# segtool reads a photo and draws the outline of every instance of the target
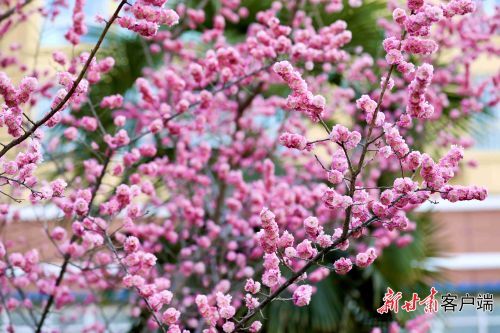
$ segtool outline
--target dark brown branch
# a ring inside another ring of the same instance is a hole
[[[243,101],[239,102],[238,108],[236,111],[236,115],[234,120],[235,124],[235,129],[232,135],[232,139],[234,140],[236,135],[241,127],[239,122],[245,111],[252,103],[256,96],[261,92],[263,87],[263,83],[261,81],[257,86],[252,93],[247,96]],[[213,219],[216,224],[219,224],[222,214],[226,191],[227,189],[227,185],[225,181],[221,181],[220,183],[218,196],[217,196],[215,209]]]
[[[306,263],[300,270],[296,272],[283,284],[270,295],[263,300],[256,308],[249,312],[235,325],[235,332],[241,331],[244,329],[243,325],[257,313],[263,309],[266,305],[275,299],[292,284],[298,280],[308,269],[318,262],[329,252],[333,250],[336,246],[345,241],[354,233],[368,226],[380,218],[374,216],[356,228],[349,230],[352,210],[352,205],[346,209],[346,214],[343,226],[343,231],[341,237],[334,242],[333,245],[320,251],[315,257]],[[360,173],[363,166],[366,154],[371,141],[371,137],[375,124],[377,114],[379,110],[391,76],[396,66],[392,65],[389,70],[388,74],[382,87],[373,116],[372,120],[369,125],[369,129],[367,135],[367,143],[363,148],[356,170],[351,167],[350,188],[349,186],[348,196],[353,197],[356,190],[356,183],[357,177]],[[329,135],[329,128],[320,117],[319,121]],[[403,197],[403,194],[391,204],[393,205]],[[406,33],[404,30],[401,40],[405,39]],[[348,160],[349,158],[346,154]]]
[[[372,133],[375,127],[377,115],[379,111],[392,74],[394,71],[396,66],[392,64],[386,77],[379,96],[376,107],[373,114],[371,122],[370,122],[366,140],[367,144],[364,145],[360,157],[356,170],[351,171],[351,178],[349,191],[348,195],[352,198],[356,190],[356,183],[357,177],[361,172],[361,171],[364,166],[364,162],[370,145]],[[343,235],[346,235],[348,231],[351,217],[352,206],[349,206],[346,210],[346,215],[343,227]],[[399,48],[401,48],[402,41],[405,39],[406,33],[406,29],[402,34]]]
[[[112,156],[112,152],[109,152],[103,166],[103,168],[92,190],[91,197],[88,207],[88,211],[84,218],[89,215],[94,201],[103,179]],[[50,296],[45,306],[41,317],[36,329],[36,333],[40,333],[43,327],[43,325],[53,304],[54,300],[54,295],[50,295]],[[63,263],[57,279],[55,285],[56,288],[61,284],[67,269],[71,257],[68,252],[64,257]],[[73,235],[70,240],[70,244],[74,243],[77,239],[77,235]]]
[[[22,199],[19,199],[12,196],[2,191],[0,191],[0,194],[2,194],[8,197],[12,200],[17,203],[21,203],[22,201]]]
[[[17,5],[11,8],[7,9],[4,13],[0,14],[0,23],[8,18],[21,9],[32,2],[34,0],[26,0],[24,3],[20,4]]]
[[[235,332],[242,331],[243,325],[257,313],[261,311],[266,305],[276,298],[285,290],[303,275],[311,267],[322,259],[325,255],[331,251],[337,246],[348,239],[352,234],[357,232],[363,228],[367,227],[379,218],[374,216],[370,219],[361,225],[353,229],[346,235],[341,237],[334,242],[330,247],[322,249],[317,255],[306,263],[301,269],[296,272],[283,284],[271,294],[264,299],[256,308],[246,314],[240,321],[236,323],[235,328]]]
[[[322,250],[314,257],[307,262],[306,265],[292,275],[287,281],[271,294],[264,299],[256,308],[249,312],[240,321],[236,321],[235,332],[239,332],[244,330],[243,325],[249,320],[258,312],[259,312],[269,303],[275,299],[286,289],[292,284],[296,282],[308,269],[322,260],[324,256],[335,249],[335,247],[349,239],[350,236],[369,226],[375,222],[381,219],[377,216],[372,216],[372,217],[360,225],[352,229],[338,239],[329,247]],[[388,207],[392,207],[398,203],[407,194],[402,194],[392,202]],[[420,191],[421,189],[415,190]]]

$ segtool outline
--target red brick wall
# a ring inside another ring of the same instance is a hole
[[[500,210],[496,211],[476,211],[454,212],[437,212],[433,214],[433,221],[439,225],[439,233],[435,236],[446,252],[455,253],[498,252],[500,257]],[[472,270],[458,270],[445,272],[445,277],[449,282],[458,283],[479,283],[500,282],[500,268],[498,269]]]

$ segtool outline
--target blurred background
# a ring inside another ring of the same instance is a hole
[[[477,311],[473,306],[451,313],[439,312],[433,319],[431,332],[440,333],[500,333],[500,109],[490,110],[488,122],[471,120],[471,135],[476,142],[475,147],[466,151],[466,160],[477,167],[464,169],[455,183],[484,186],[490,191],[486,201],[427,204],[418,210],[419,229],[414,243],[408,249],[389,248],[373,270],[366,273],[354,272],[346,278],[330,278],[320,283],[321,292],[314,296],[311,306],[306,309],[298,309],[279,301],[267,310],[266,315],[269,319],[265,330],[270,332],[364,332],[375,326],[386,327],[393,317],[377,317],[374,310],[378,307],[387,286],[406,292],[419,291],[419,295],[427,295],[430,286],[435,286],[441,295],[449,292],[457,295],[491,293],[495,295],[496,304],[492,312]],[[54,23],[35,14],[0,39],[0,55],[6,58],[11,52],[11,46],[16,43],[23,46],[17,53],[21,62],[27,65],[26,71],[40,70],[57,71],[57,67],[51,58],[52,51],[61,50],[71,54],[90,49],[97,37],[93,28],[96,14],[105,15],[102,1],[87,1],[84,8],[90,31],[84,38],[84,43],[75,50],[63,37],[71,23],[71,16],[74,0],[69,0],[68,5]],[[116,28],[107,39],[103,52],[114,55],[119,62],[115,71],[103,84],[101,92],[96,93],[95,100],[111,92],[126,93],[133,84],[146,60],[142,52],[143,42]],[[49,324],[70,333],[85,324],[104,318],[113,318],[112,331],[122,332],[131,327],[122,295],[114,295],[109,305],[103,309],[86,309],[84,313],[71,314],[76,308],[68,310],[66,315],[51,316]],[[22,240],[26,250],[32,243],[47,242],[36,221],[49,220],[55,213],[48,206],[41,211],[26,206],[21,213],[22,220],[2,229],[3,239]],[[384,1],[370,1],[360,8],[347,8],[337,16],[344,17],[354,36],[361,35],[374,27],[379,16],[386,15]],[[500,59],[477,59],[471,68],[476,80],[500,71]],[[361,44],[367,50],[379,48],[383,35],[375,34],[375,38],[353,41],[356,45]],[[15,67],[0,64],[0,70],[5,71],[15,80],[23,77],[24,73]],[[270,1],[243,1],[253,13],[269,5]],[[495,0],[481,1],[485,11],[494,12]],[[22,312],[15,319],[19,332],[30,331],[23,327]],[[55,248],[47,243],[45,258],[49,263]],[[47,108],[32,109],[33,118],[44,113]],[[245,31],[244,22],[239,26],[233,26],[233,32]],[[49,164],[42,172],[54,172],[55,168]],[[84,291],[75,291],[82,299],[86,296]],[[31,6],[43,4],[43,0],[35,0]],[[104,2],[113,9],[115,2]],[[366,290],[371,296],[366,299]]]

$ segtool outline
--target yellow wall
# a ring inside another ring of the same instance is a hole
[[[34,14],[27,20],[20,23],[16,23],[10,31],[0,39],[0,48],[3,54],[12,54],[9,48],[12,43],[18,43],[22,46],[21,50],[16,51],[14,54],[18,55],[22,63],[27,65],[32,70],[35,63],[35,55],[37,54],[38,44],[40,36],[42,23],[42,17],[38,14]],[[13,69],[15,67],[8,67],[6,72],[16,84],[27,74]],[[40,0],[34,1],[22,9],[26,12],[38,7],[43,2]]]
[[[497,142],[493,150],[483,151],[474,150],[466,151],[465,156],[466,160],[476,160],[479,164],[477,168],[467,168],[459,178],[465,184],[483,186],[487,188],[490,194],[500,194],[500,142]],[[471,70],[473,75],[482,76],[491,76],[500,72],[500,57],[481,57],[473,63]],[[500,35],[494,38],[496,45],[500,45]]]
[[[474,185],[483,186],[487,188],[490,194],[500,194],[500,146],[498,150],[490,151],[484,151],[470,150],[465,152],[465,160],[475,160],[480,163],[477,168],[466,167],[456,179],[455,183],[465,185]]]

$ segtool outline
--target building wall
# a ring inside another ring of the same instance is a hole
[[[432,215],[439,228],[439,235],[435,238],[443,245],[447,252],[452,253],[496,252],[500,253],[500,243],[498,230],[500,232],[500,210],[496,211],[493,210],[489,211],[475,211],[437,212]]]
[[[495,209],[497,200],[489,199],[493,204],[484,205],[484,209],[479,205],[474,210],[474,205],[462,206],[450,211],[445,209],[433,213],[432,218],[438,230],[434,237],[443,251],[438,258],[429,259],[429,263],[442,271],[445,282],[457,285],[500,285],[500,207]]]

